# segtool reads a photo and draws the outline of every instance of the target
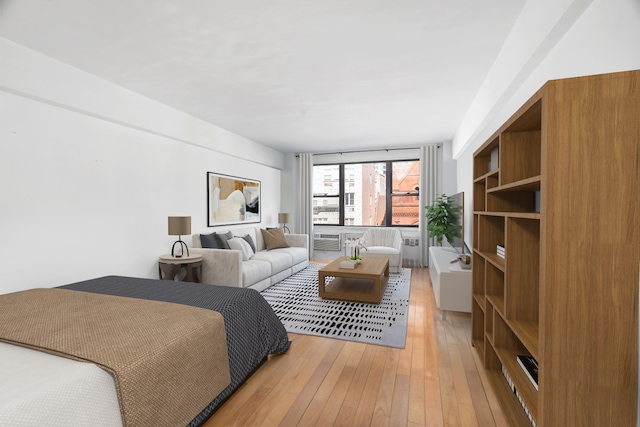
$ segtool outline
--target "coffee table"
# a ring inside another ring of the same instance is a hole
[[[318,275],[318,293],[321,298],[379,304],[385,291],[388,282],[389,274],[389,263],[387,258],[364,258],[355,269],[340,268],[339,265],[341,261],[348,259],[348,257],[340,257],[319,270]],[[326,281],[328,276],[335,277],[327,285]]]

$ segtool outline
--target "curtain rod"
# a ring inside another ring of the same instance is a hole
[[[364,153],[384,151],[384,152],[404,150],[418,149],[420,147],[406,147],[404,148],[378,149],[370,150],[359,150],[349,151],[331,152],[317,153],[313,153],[314,156],[329,155],[333,155],[337,154],[341,155],[343,154],[360,153]],[[439,150],[440,146],[441,148],[441,144],[435,144]],[[299,154],[296,154],[295,157],[299,157]]]

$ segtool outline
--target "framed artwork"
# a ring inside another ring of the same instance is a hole
[[[261,221],[260,208],[261,185],[259,181],[219,174],[211,172],[207,172],[207,187],[208,227],[233,224],[246,223],[257,223]]]

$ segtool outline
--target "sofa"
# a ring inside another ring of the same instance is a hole
[[[249,288],[261,291],[303,269],[309,265],[309,236],[302,234],[284,234],[281,229],[267,230],[267,242],[263,236],[263,230],[258,227],[250,227],[217,232],[208,234],[193,234],[190,254],[202,254],[202,283],[227,286]],[[229,248],[211,248],[226,240]],[[274,247],[271,235],[275,235],[276,243],[281,242]]]

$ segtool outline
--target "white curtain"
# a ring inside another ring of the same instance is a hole
[[[302,234],[307,234],[309,237],[309,257],[313,260],[313,154],[309,153],[298,154],[295,171],[295,181],[297,184],[297,199],[298,203],[295,208],[296,216],[296,222],[295,233]]]
[[[438,189],[440,186],[440,177],[442,176],[440,156],[438,150],[438,145],[427,145],[420,147],[420,163],[421,167],[420,180],[420,220],[419,224],[420,234],[420,242],[419,246],[420,252],[420,263],[423,267],[428,266],[428,248],[434,244],[434,238],[429,238],[426,226],[426,211],[425,207],[433,204],[437,196]]]

